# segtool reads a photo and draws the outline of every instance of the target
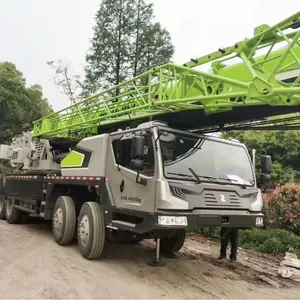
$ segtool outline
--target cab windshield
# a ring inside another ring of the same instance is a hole
[[[164,174],[166,178],[186,180],[201,182],[212,182],[222,184],[234,184],[246,186],[253,186],[255,182],[251,162],[245,148],[239,145],[228,144],[221,141],[217,141],[183,135],[179,135],[176,133],[166,132],[161,136],[160,140],[164,165]]]

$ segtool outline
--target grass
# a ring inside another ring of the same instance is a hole
[[[286,252],[290,252],[295,253],[300,258],[300,237],[289,231],[281,229],[253,229],[251,230],[244,230],[240,231],[240,235],[239,246],[246,249],[255,249],[264,253],[279,254],[283,254]]]

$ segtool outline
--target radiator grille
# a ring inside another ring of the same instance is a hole
[[[224,206],[236,208],[241,207],[241,203],[239,198],[237,194],[233,193],[219,193],[207,192],[205,193],[204,194],[204,202],[206,207],[211,207]]]

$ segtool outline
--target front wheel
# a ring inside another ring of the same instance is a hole
[[[81,253],[84,258],[89,259],[97,259],[102,255],[104,247],[105,239],[105,223],[104,214],[102,209],[99,203],[95,202],[85,202],[82,206],[79,214],[77,232],[79,248]]]
[[[0,220],[5,220],[6,218],[6,201],[4,197],[2,196],[0,196]]]
[[[170,237],[162,239],[161,242],[161,252],[166,254],[178,252],[182,247],[184,244],[186,235],[186,231],[184,230],[178,230],[176,234]]]

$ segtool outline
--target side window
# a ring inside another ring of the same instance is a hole
[[[117,164],[127,168],[130,168],[131,150],[132,139],[120,140],[119,139],[113,141],[112,144],[114,152],[115,160]]]
[[[114,154],[115,160],[117,164],[129,169],[131,169],[130,165],[131,157],[131,153],[132,141],[131,139],[127,139],[121,140],[117,139],[119,140],[114,140],[112,143]],[[145,136],[144,159],[144,169],[140,172],[148,176],[153,176],[154,174],[154,168],[155,164],[154,157],[154,151],[152,142],[151,138],[147,135],[148,136]]]
[[[144,159],[144,170],[140,173],[142,173],[148,176],[154,176],[154,170],[155,166],[154,153],[153,144],[151,139],[148,135],[146,137],[145,135],[145,140]]]

